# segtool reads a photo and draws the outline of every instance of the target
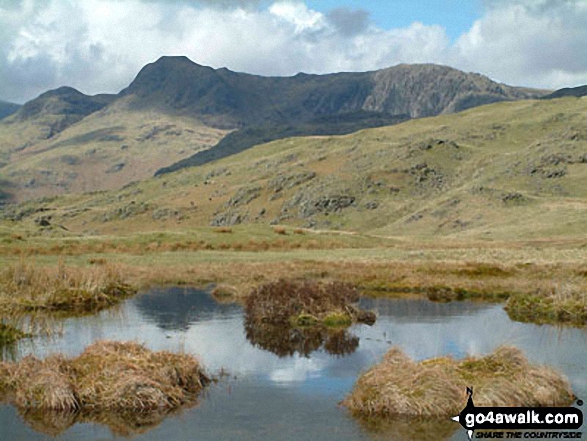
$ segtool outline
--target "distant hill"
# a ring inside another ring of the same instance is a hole
[[[65,225],[71,234],[118,234],[122,232],[169,231],[195,231],[198,227],[277,224],[326,230],[356,231],[381,236],[421,238],[453,237],[455,241],[584,238],[587,212],[587,99],[504,102],[476,108],[457,114],[411,120],[397,125],[364,130],[343,136],[298,137],[283,139],[260,145],[210,163],[134,183],[117,190],[56,199],[5,208],[8,219],[23,219],[27,228],[35,229],[36,210],[44,209],[56,225]]]
[[[3,122],[8,125],[26,122],[34,122],[37,129],[36,136],[41,139],[49,139],[85,117],[103,108],[115,100],[115,95],[109,95],[105,94],[93,96],[89,96],[69,87],[62,87],[44,93],[20,107],[13,115]]]
[[[0,121],[0,179],[11,184],[11,193],[18,200],[34,197],[120,187],[134,180],[212,161],[235,154],[261,143],[294,136],[347,134],[361,129],[390,125],[410,119],[451,113],[488,103],[540,97],[544,92],[498,84],[481,75],[462,72],[448,67],[429,64],[417,65],[401,65],[373,72],[316,75],[300,74],[290,77],[266,77],[201,66],[184,57],[163,57],[143,68],[129,86],[118,94],[89,96],[69,87],[63,87],[43,94],[23,106],[10,116]]]
[[[21,106],[17,104],[1,101],[0,102],[0,119],[6,118],[16,112]]]
[[[580,86],[572,88],[566,88],[560,89],[550,94],[543,97],[543,99],[551,99],[567,97],[580,97],[587,96],[587,85],[583,85],[585,86]]]

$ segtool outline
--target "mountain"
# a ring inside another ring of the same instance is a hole
[[[209,127],[193,118],[174,116],[154,111],[129,110],[124,99],[118,99],[106,106],[47,138],[48,121],[61,121],[72,122],[80,116],[67,116],[63,119],[50,114],[4,125],[0,123],[0,139],[5,140],[0,145],[0,186],[16,201],[67,193],[77,193],[119,188],[131,182],[150,177],[159,169],[216,144],[227,132]],[[28,134],[24,139],[9,135]]]
[[[17,104],[1,101],[0,102],[0,120],[9,116],[16,112],[21,106]]]
[[[396,115],[408,115],[412,118],[423,117],[459,111],[479,105],[499,101],[531,98],[538,96],[539,92],[498,84],[481,75],[465,73],[449,67],[429,64],[419,65],[401,65],[373,72],[320,75],[299,74],[292,77],[264,77],[201,66],[184,57],[163,57],[156,62],[145,66],[131,84],[120,95],[133,97],[134,105],[138,108],[152,107],[203,118],[210,124],[217,124],[233,128],[270,123],[289,124],[309,121],[317,117],[365,111]]]
[[[340,134],[364,128],[387,125],[410,118],[416,118],[456,112],[494,102],[541,97],[545,92],[498,84],[479,74],[465,73],[449,67],[429,64],[415,65],[401,65],[373,72],[315,75],[301,74],[291,77],[264,77],[201,66],[184,57],[163,57],[156,62],[145,66],[130,86],[120,94],[129,97],[133,107],[140,109],[151,108],[182,115],[195,116],[211,126],[229,129],[248,129],[233,134],[208,152],[202,152],[156,172],[161,174],[196,165],[236,153],[260,143],[291,136]],[[324,117],[345,116],[345,128],[335,123],[324,124]]]
[[[419,238],[451,237],[457,242],[471,240],[479,241],[583,238],[587,215],[587,100],[564,99],[496,103],[459,113],[412,120],[391,126],[369,129],[342,136],[321,136],[288,138],[257,146],[214,162],[134,183],[118,190],[55,199],[6,208],[5,217],[22,220],[24,228],[34,229],[37,209],[52,217],[52,223],[64,225],[72,235],[157,231],[200,231],[198,227],[278,224],[327,230],[357,231],[374,235]]]
[[[543,99],[553,99],[567,97],[580,97],[587,96],[587,85],[583,85],[585,86],[580,86],[572,88],[566,88],[560,89],[554,92],[543,97]]]
[[[115,99],[114,95],[105,95],[88,96],[68,86],[46,92],[21,106],[17,111],[0,122],[0,139],[2,143],[0,154],[23,150],[41,141],[50,139],[70,126],[80,121],[89,115],[105,107]]]
[[[16,200],[65,193],[116,188],[149,176],[205,163],[238,153],[261,143],[293,136],[348,134],[361,129],[395,124],[409,119],[456,112],[482,104],[538,97],[545,92],[501,85],[477,74],[469,74],[445,66],[429,65],[403,65],[372,72],[319,75],[298,74],[292,77],[266,77],[201,66],[184,57],[163,57],[143,68],[129,86],[118,94],[89,96],[71,88],[63,87],[43,94],[0,122],[0,179]]]

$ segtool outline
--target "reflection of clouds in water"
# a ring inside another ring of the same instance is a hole
[[[335,405],[350,390],[358,375],[378,361],[392,345],[399,345],[412,357],[419,359],[450,354],[460,357],[466,354],[485,354],[502,344],[513,344],[525,351],[531,361],[560,367],[571,380],[576,394],[584,399],[587,395],[587,331],[530,325],[510,321],[500,305],[464,303],[434,304],[424,301],[371,300],[370,308],[379,309],[378,321],[373,327],[355,325],[348,331],[361,339],[355,353],[344,356],[331,356],[324,349],[313,352],[308,356],[281,357],[253,346],[246,340],[240,308],[212,308],[208,299],[180,299],[166,306],[165,311],[153,311],[150,307],[161,310],[159,298],[138,304],[138,297],[126,303],[116,312],[106,311],[96,316],[65,320],[64,334],[48,340],[36,339],[19,344],[20,356],[33,352],[39,356],[59,351],[69,355],[77,355],[95,339],[132,340],[142,342],[154,350],[184,351],[198,356],[212,374],[223,368],[237,378],[210,390],[200,406],[184,420],[166,420],[159,427],[140,438],[145,440],[166,439],[256,439],[313,439],[391,439],[389,433],[367,435]],[[18,437],[23,433],[12,411],[0,406],[0,423]],[[81,439],[75,433],[86,433],[87,427],[76,425],[62,439]],[[186,314],[182,311],[192,300],[203,307]],[[457,429],[452,440],[466,440],[465,432]],[[91,434],[104,433],[101,428],[92,426]],[[176,322],[169,326],[165,323],[165,316]],[[33,439],[26,434],[19,439]],[[228,386],[232,392],[222,392]]]
[[[273,370],[269,375],[270,380],[276,383],[282,383],[303,382],[311,377],[317,377],[319,372],[324,369],[324,363],[314,359],[304,358],[297,355],[293,357],[293,363],[289,362],[287,367],[279,367]]]
[[[182,312],[169,307],[164,315],[144,312],[148,303],[137,298],[125,304],[122,309],[114,313],[105,311],[97,316],[66,320],[63,336],[21,344],[21,352],[42,355],[53,352],[77,355],[95,339],[136,340],[155,350],[185,351],[199,356],[211,372],[224,368],[236,377],[253,376],[277,384],[300,383],[319,376],[338,378],[354,377],[380,359],[392,344],[400,346],[411,356],[418,360],[448,354],[461,357],[467,354],[487,354],[501,344],[514,345],[524,350],[531,361],[552,365],[564,370],[580,393],[587,396],[587,382],[584,367],[587,363],[587,332],[576,329],[558,330],[550,326],[538,326],[511,322],[500,305],[463,303],[435,304],[425,301],[395,301],[380,299],[370,302],[369,307],[379,309],[378,322],[372,327],[357,325],[349,330],[361,339],[356,353],[342,357],[334,357],[321,350],[315,352],[308,358],[297,356],[280,358],[272,353],[253,346],[245,338],[240,308],[219,307],[216,312],[210,306],[209,298],[200,293],[194,304],[205,305],[205,311],[195,311],[186,328],[167,328],[162,321],[165,315],[173,317]],[[150,304],[157,306],[162,303],[150,297]],[[181,310],[188,300],[175,303]]]

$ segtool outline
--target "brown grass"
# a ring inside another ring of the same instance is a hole
[[[258,323],[268,323],[276,325],[292,324],[303,326],[321,323],[328,325],[349,325],[358,318],[362,317],[361,313],[351,305],[359,300],[359,293],[352,285],[339,282],[320,283],[315,281],[301,281],[281,279],[276,281],[263,284],[254,289],[245,301],[245,316],[248,321]]]
[[[225,284],[219,284],[211,291],[211,295],[214,297],[216,301],[223,303],[230,303],[235,301],[239,296],[239,291],[233,286]]]
[[[134,288],[124,282],[121,269],[112,265],[102,265],[91,268],[81,268],[67,267],[61,261],[56,268],[41,267],[32,262],[21,259],[20,262],[10,265],[0,271],[0,310],[5,312],[34,311],[44,310],[55,311],[93,311],[108,307],[137,292]]]
[[[91,345],[77,358],[67,359],[60,355],[54,355],[42,360],[27,355],[20,363],[2,365],[0,382],[9,392],[9,396],[16,406],[23,409],[70,412],[89,411],[137,412],[142,413],[174,409],[194,400],[196,395],[209,381],[197,360],[189,355],[166,352],[152,352],[137,343],[124,343],[101,341]]]
[[[359,378],[352,392],[342,403],[358,416],[370,417],[411,416],[448,416],[457,415],[466,404],[466,387],[474,387],[474,398],[476,406],[501,406],[508,407],[531,406],[557,406],[570,404],[574,397],[568,382],[562,375],[548,367],[530,365],[521,351],[510,347],[501,347],[485,357],[469,357],[461,360],[445,357],[415,362],[398,348],[392,348],[385,356],[382,362],[370,369]]]
[[[286,235],[287,233],[287,231],[285,227],[274,227],[273,229],[274,233],[281,235]]]
[[[537,323],[566,323],[581,326],[587,325],[587,292],[571,279],[562,282],[556,283],[549,289],[539,289],[535,293],[527,294],[519,294],[510,297],[505,307],[508,314],[513,320]]]

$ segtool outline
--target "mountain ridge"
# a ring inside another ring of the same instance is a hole
[[[553,99],[567,97],[580,97],[587,96],[587,85],[582,85],[584,86],[580,86],[568,88],[563,88],[556,91],[551,94],[544,96],[543,99]]]
[[[455,112],[481,104],[540,97],[545,92],[499,84],[479,74],[468,74],[449,67],[429,64],[396,66],[372,72],[346,72],[323,75],[299,74],[289,77],[265,77],[199,65],[184,57],[163,57],[143,67],[129,86],[116,95],[101,94],[89,96],[69,87],[62,87],[45,93],[21,107],[17,112],[0,122],[0,176],[17,200],[71,192],[99,190],[120,186],[155,173],[160,174],[186,167],[204,164],[242,151],[261,143],[293,136],[335,135],[398,123],[407,119]],[[133,155],[149,158],[147,162],[137,160]]]
[[[213,119],[225,115],[225,123],[235,128],[262,123],[294,123],[307,121],[318,116],[338,114],[357,111],[381,112],[396,115],[408,114],[411,118],[423,117],[463,110],[476,105],[505,100],[533,98],[543,94],[537,90],[518,88],[497,83],[482,75],[463,72],[447,66],[431,64],[403,64],[379,70],[364,72],[345,72],[317,75],[301,73],[290,77],[267,77],[232,71],[225,68],[215,69],[195,63],[185,57],[163,57],[145,66],[127,88],[120,92],[120,96],[134,96],[134,106],[157,106],[176,112],[207,117]]]

